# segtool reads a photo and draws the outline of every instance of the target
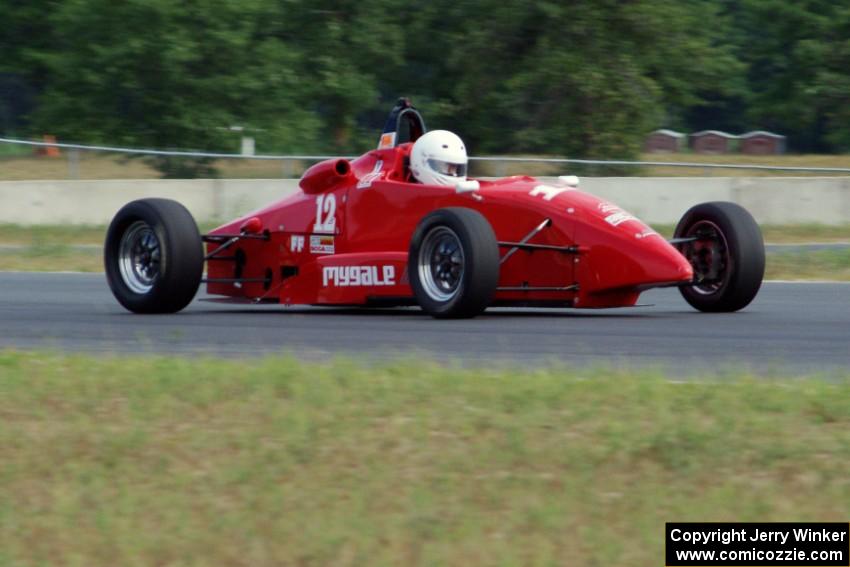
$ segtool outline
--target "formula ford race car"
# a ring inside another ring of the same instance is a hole
[[[561,177],[551,183],[522,175],[487,181],[466,179],[464,171],[442,171],[458,180],[450,185],[420,184],[410,170],[413,144],[427,132],[417,111],[403,98],[391,113],[378,148],[354,160],[334,159],[315,164],[302,175],[299,192],[202,235],[190,213],[176,201],[146,198],[129,203],[116,214],[108,230],[105,245],[105,269],[110,288],[122,306],[136,313],[168,313],[180,311],[192,301],[201,283],[222,300],[261,303],[361,306],[417,305],[436,318],[474,317],[491,305],[590,308],[633,307],[642,291],[655,287],[678,286],[686,301],[701,312],[732,312],[747,306],[758,292],[764,275],[765,255],[761,231],[750,214],[734,203],[716,202],[697,205],[685,213],[670,242],[618,206],[577,189],[576,177]]]

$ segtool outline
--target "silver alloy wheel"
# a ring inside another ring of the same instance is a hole
[[[463,248],[457,234],[449,228],[444,226],[437,226],[429,231],[423,240],[418,259],[418,270],[419,278],[426,293],[435,301],[445,302],[450,300],[457,295],[460,289],[464,271],[464,257]]]
[[[119,246],[118,267],[123,281],[128,288],[135,293],[146,294],[151,290],[160,272],[162,255],[160,243],[152,227],[143,221],[135,221],[127,229],[122,236]]]
[[[684,254],[693,267],[695,277],[705,280],[705,283],[694,285],[691,289],[702,295],[710,295],[722,290],[731,271],[729,249],[724,233],[715,223],[705,220],[694,223],[687,232],[686,237],[698,237],[698,241],[687,243]]]

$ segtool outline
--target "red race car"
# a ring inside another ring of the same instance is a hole
[[[551,183],[522,175],[487,181],[466,178],[467,155],[461,139],[443,130],[427,132],[419,113],[404,98],[393,109],[377,148],[354,160],[336,159],[318,163],[304,173],[297,193],[202,235],[190,213],[176,201],[149,198],[128,203],[117,213],[108,230],[105,245],[105,266],[108,283],[118,301],[130,311],[141,313],[176,313],[191,302],[202,282],[209,293],[229,300],[291,304],[375,306],[416,305],[435,317],[473,317],[492,305],[603,308],[633,306],[644,289],[677,285],[687,302],[702,312],[736,311],[751,303],[761,285],[766,257],[760,229],[749,213],[734,203],[718,202],[695,205],[681,218],[671,242],[614,204],[578,190],[576,177],[562,177]]]

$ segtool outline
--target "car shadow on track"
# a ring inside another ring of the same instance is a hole
[[[415,318],[438,321],[418,308],[373,308],[351,307],[273,307],[265,306],[260,308],[238,307],[229,307],[208,309],[195,305],[183,314],[196,316],[229,314],[248,315],[326,316]],[[625,319],[663,316],[670,312],[654,311],[633,307],[627,308],[583,310],[574,309],[498,308],[486,311],[474,320],[490,320],[524,318],[621,318]]]

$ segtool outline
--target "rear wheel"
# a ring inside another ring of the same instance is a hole
[[[201,280],[204,256],[200,234],[194,219],[184,206],[174,201],[163,199],[143,199],[126,204],[115,216],[108,230],[104,250],[104,261],[107,280],[116,299],[128,310],[138,313],[172,313],[183,309],[195,296]]]
[[[409,252],[408,270],[412,289],[419,305],[432,316],[440,318],[458,318],[473,317],[484,311],[491,303],[498,283],[499,271],[499,252],[497,240],[488,221],[478,211],[462,208],[447,208],[435,211],[424,218],[418,226],[413,236]]]
[[[681,287],[680,291],[687,302],[698,310],[706,312],[730,312],[742,309],[754,299],[762,283],[765,267],[765,254],[762,234],[753,217],[743,208],[736,204],[727,202],[712,202],[694,206],[683,217],[675,230],[675,238],[696,238],[679,245],[680,250],[690,263],[694,271],[694,285]]]

